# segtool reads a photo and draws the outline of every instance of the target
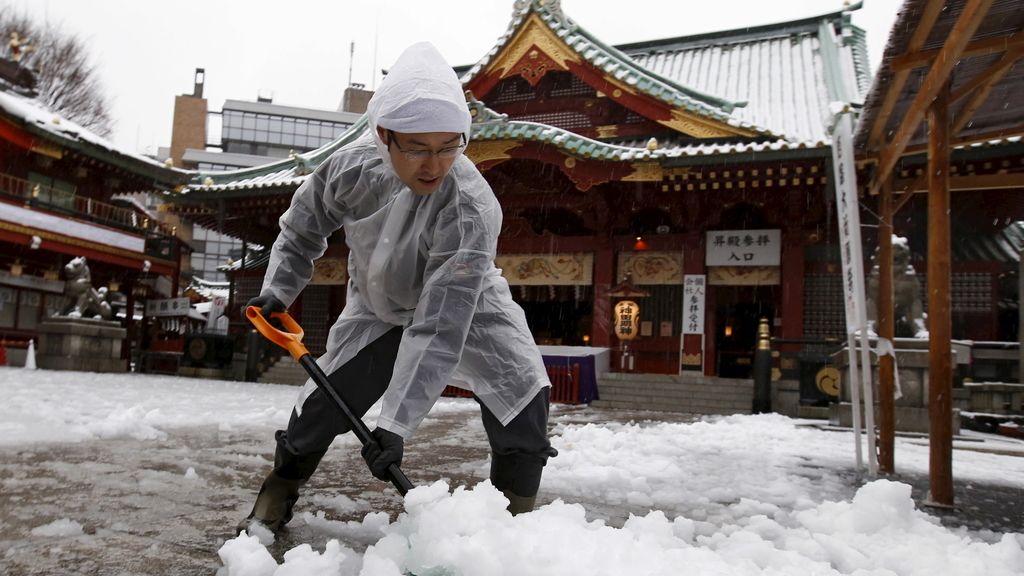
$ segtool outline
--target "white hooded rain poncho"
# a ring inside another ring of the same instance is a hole
[[[420,42],[404,51],[368,104],[369,133],[334,153],[295,192],[290,206],[280,219],[280,234],[274,243],[262,291],[290,306],[312,276],[313,262],[325,252],[328,236],[343,226],[349,253],[347,304],[330,331],[327,347],[318,364],[329,375],[367,345],[397,325],[405,328],[377,426],[408,438],[449,384],[472,390],[504,426],[550,381],[521,309],[513,300],[507,283],[493,263],[502,220],[501,209],[489,185],[469,159],[460,155],[436,192],[423,196],[414,194],[394,173],[386,147],[377,135],[377,126],[403,133],[455,132],[464,134],[468,143],[471,119],[459,79],[432,45]],[[296,406],[297,411],[316,385],[308,381]]]

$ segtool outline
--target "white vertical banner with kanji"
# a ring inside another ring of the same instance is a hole
[[[682,314],[682,327],[679,345],[680,353],[679,366],[681,372],[687,365],[701,368],[704,351],[705,317],[705,305],[707,284],[706,275],[684,275],[684,296]],[[687,334],[700,335],[701,339],[700,351],[695,354],[691,354],[689,361],[685,349],[685,342]]]
[[[859,213],[859,204],[852,146],[852,114],[842,114],[838,119],[834,134],[833,155],[834,179],[838,220],[847,333],[852,334],[866,328],[865,289],[863,265],[863,253],[860,230]]]
[[[684,275],[684,298],[682,334],[704,334],[706,279],[706,275]]]
[[[842,275],[848,342],[852,412],[855,437],[857,466],[861,467],[860,426],[860,390],[864,391],[864,422],[867,429],[869,470],[874,474],[876,470],[873,392],[871,381],[872,369],[870,362],[865,299],[865,283],[863,265],[863,251],[860,231],[859,212],[859,203],[854,162],[852,129],[853,115],[848,111],[837,115],[833,133],[833,165],[842,269]],[[862,341],[858,355],[856,343],[858,332]]]

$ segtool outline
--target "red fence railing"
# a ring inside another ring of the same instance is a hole
[[[546,366],[548,376],[552,384],[550,399],[551,403],[576,404],[582,403],[580,396],[580,366],[576,364],[561,366]],[[441,395],[448,397],[473,397],[472,392],[464,389],[452,386],[447,386]]]

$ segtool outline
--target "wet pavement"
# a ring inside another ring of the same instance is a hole
[[[221,566],[216,550],[233,535],[234,524],[248,513],[260,481],[269,469],[273,455],[272,428],[225,430],[210,426],[171,432],[162,440],[116,440],[0,448],[0,574],[12,576],[47,574],[117,576],[152,574],[210,575]],[[488,444],[477,412],[464,410],[429,418],[408,446],[403,469],[414,483],[427,483],[446,477],[451,485],[474,485],[487,476]],[[335,443],[305,490],[296,508],[296,517],[324,509],[329,520],[361,520],[371,509],[386,512],[393,521],[401,510],[401,499],[391,487],[368,476],[353,437]],[[958,484],[956,510],[926,509],[949,526],[964,526],[975,531],[1024,532],[1024,490],[962,482]],[[325,541],[334,537],[360,552],[380,536],[340,524],[318,525],[315,519],[294,522],[269,549],[279,562],[286,551],[303,542],[321,550]],[[598,422],[683,421],[691,418],[684,415],[601,410],[582,407],[556,409],[551,424]],[[589,516],[619,527],[630,514],[648,511],[571,498],[585,507]],[[32,536],[31,529],[66,517],[83,524],[83,536]],[[913,486],[913,496],[920,506],[928,486],[926,476],[891,476]],[[851,497],[863,480],[853,472],[843,474]],[[539,505],[559,497],[541,490]],[[667,515],[686,514],[686,510],[666,511]]]

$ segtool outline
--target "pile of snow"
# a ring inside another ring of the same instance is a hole
[[[83,526],[79,523],[66,517],[47,524],[33,528],[30,532],[33,536],[42,537],[69,537],[78,536],[83,534]]]
[[[369,514],[364,521],[366,530],[381,530],[381,538],[362,555],[332,539],[321,554],[305,544],[288,551],[279,566],[258,538],[244,534],[225,543],[219,552],[224,565],[219,576],[326,575],[398,576],[404,574],[556,575],[577,574],[620,576],[624,574],[664,575],[697,574],[759,575],[764,574],[962,575],[1019,576],[1024,565],[1024,535],[1005,535],[995,543],[980,542],[944,528],[935,519],[915,509],[908,485],[879,479],[861,488],[852,502],[825,502],[795,514],[767,506],[767,514],[749,516],[735,524],[714,525],[681,517],[669,518],[657,509],[643,516],[631,516],[620,529],[598,521],[587,521],[584,507],[559,500],[516,518],[504,511],[508,501],[486,481],[469,490],[459,487],[451,495],[444,481],[412,490],[406,497],[406,511],[393,523],[381,527],[379,515]]]

